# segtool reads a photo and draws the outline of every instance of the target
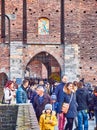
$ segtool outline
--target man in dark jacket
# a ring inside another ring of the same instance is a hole
[[[62,104],[64,100],[64,95],[63,88],[67,82],[67,76],[64,75],[62,78],[62,82],[59,84],[58,85],[57,87],[56,85],[55,93],[57,97],[57,102],[59,103],[59,107],[58,112],[59,114],[61,112]]]
[[[88,108],[89,98],[89,94],[86,88],[84,86],[83,88],[83,83],[82,82],[78,82],[78,90],[76,92],[76,100],[78,105],[77,109],[78,113],[78,129],[80,130],[84,129],[82,127],[83,127],[83,122],[84,124],[84,128],[86,130],[88,130]]]
[[[39,122],[40,116],[41,115],[43,110],[44,110],[46,104],[51,103],[51,99],[49,95],[43,91],[46,91],[44,90],[44,86],[43,85],[39,85],[36,91],[37,93],[37,94],[34,98],[33,106],[36,114],[37,119]]]
[[[63,129],[64,127],[65,119],[65,115],[64,117],[62,112],[61,108],[62,110],[62,105],[64,101],[64,94],[63,89],[65,85],[67,82],[67,76],[63,75],[62,80],[63,81],[59,84],[58,85],[57,87],[56,85],[55,93],[57,97],[57,101],[59,105],[58,110],[58,114],[59,112],[58,117],[59,115],[58,119],[59,119],[58,123],[58,127],[59,129]]]

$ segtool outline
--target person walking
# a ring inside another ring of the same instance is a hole
[[[56,85],[55,93],[57,97],[57,101],[59,104],[59,106],[58,113],[62,112],[61,111],[62,106],[62,102],[64,99],[64,94],[63,89],[65,85],[67,82],[67,76],[64,75],[62,78],[61,84],[60,82],[58,85],[57,87]]]
[[[52,110],[56,112],[56,116],[58,113],[59,103],[57,102],[57,98],[55,94],[53,93],[51,96],[51,98]]]
[[[54,129],[57,124],[57,119],[55,114],[53,114],[52,109],[52,105],[51,104],[47,104],[45,105],[45,109],[44,113],[41,114],[39,122],[40,128],[40,130],[54,130]]]
[[[44,86],[43,85],[39,85],[36,90],[37,94],[34,98],[33,105],[36,115],[38,122],[40,118],[40,114],[41,116],[43,109],[44,111],[45,106],[47,103],[51,103],[51,99],[49,95],[43,91],[46,91],[44,90]]]
[[[65,115],[67,122],[65,126],[65,129],[63,130],[72,130],[73,128],[73,124],[74,120],[77,115],[77,106],[76,97],[73,84],[72,82],[68,82],[68,84],[67,82],[63,89],[64,93],[64,97],[63,108],[64,106],[64,102],[67,103],[68,103],[69,107],[67,113],[65,113]],[[63,112],[64,114],[64,111]]]
[[[78,88],[77,85],[78,81],[74,80],[76,81],[73,81],[74,89],[75,95]],[[74,130],[78,130],[78,122],[77,117],[75,117],[74,122],[75,122],[75,126]]]
[[[78,85],[78,88],[76,92],[76,100],[78,105],[77,109],[78,113],[77,115],[78,121],[78,130],[83,130],[83,124],[84,126],[84,130],[88,130],[88,110],[89,98],[89,94],[86,88],[84,87],[82,82],[78,82],[77,87]]]
[[[55,93],[57,97],[57,101],[59,105],[58,110],[58,128],[59,130],[63,130],[65,122],[65,118],[64,115],[61,110],[62,108],[62,104],[64,100],[64,94],[63,89],[65,85],[66,84],[68,79],[67,80],[67,76],[63,75],[62,77],[62,81],[57,85],[55,89]]]
[[[25,80],[24,78],[23,83],[17,90],[16,93],[16,103],[27,103],[28,101],[27,93],[26,89],[28,88],[29,82],[26,78]]]

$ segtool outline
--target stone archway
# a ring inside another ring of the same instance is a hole
[[[33,78],[40,78],[45,79],[45,78],[47,79],[54,78],[52,79],[60,81],[61,68],[58,62],[52,55],[47,52],[43,52],[45,51],[41,52],[37,54],[33,57],[32,58],[29,62],[26,67],[26,72],[29,74],[27,75]]]

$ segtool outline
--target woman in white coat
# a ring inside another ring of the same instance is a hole
[[[15,96],[16,98],[16,93],[14,87],[14,82],[10,80],[8,81],[7,82],[4,89],[4,103],[7,104],[15,104],[16,103],[16,99]]]

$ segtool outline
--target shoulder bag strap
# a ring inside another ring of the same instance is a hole
[[[69,105],[71,102],[73,97],[73,93],[72,93],[70,98]]]

